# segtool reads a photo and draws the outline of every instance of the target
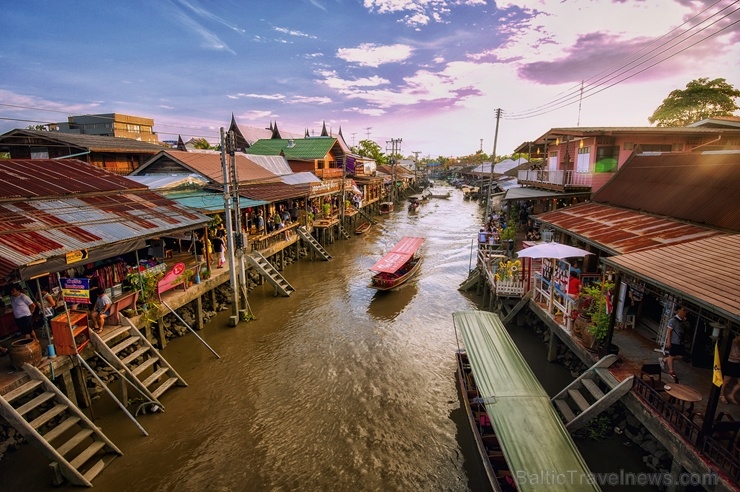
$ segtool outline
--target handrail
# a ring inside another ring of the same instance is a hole
[[[658,414],[686,439],[695,446],[698,444],[699,436],[701,432],[701,427],[695,422],[684,414],[681,409],[664,398],[653,388],[639,378],[634,378],[632,391],[642,399],[648,407],[652,409]]]

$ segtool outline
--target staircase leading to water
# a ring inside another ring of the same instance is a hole
[[[167,361],[128,318],[121,317],[122,324],[100,335],[94,332],[90,332],[90,340],[98,353],[112,366],[124,376],[152,401],[165,408],[159,400],[163,393],[174,386],[184,386],[188,385]]]
[[[287,281],[268,260],[257,251],[253,251],[251,254],[246,256],[249,262],[255,269],[259,273],[272,285],[275,287],[276,295],[279,294],[287,298],[295,290]],[[301,227],[298,230],[300,235]]]
[[[577,430],[585,425],[592,419],[617,401],[631,389],[633,383],[632,376],[620,382],[609,372],[608,368],[618,359],[616,355],[607,355],[591,367],[553,398],[552,401],[563,418],[566,429],[570,432]]]
[[[339,232],[344,239],[350,239],[350,235],[349,234],[344,227],[340,224],[339,223],[338,228]]]
[[[81,410],[77,407],[38,369],[28,364],[24,364],[23,369],[31,380],[0,397],[0,415],[29,441],[33,445],[40,449],[50,462],[55,473],[55,481],[60,485],[64,478],[73,484],[91,487],[92,481],[114,458],[123,454]]]
[[[297,229],[297,231],[300,237],[310,245],[312,249],[317,252],[317,254],[325,260],[329,261],[332,257],[324,248],[308,231],[305,227],[306,226],[302,226]],[[346,231],[343,232],[346,234]]]

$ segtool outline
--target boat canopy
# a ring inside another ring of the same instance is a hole
[[[405,236],[393,248],[393,249],[371,267],[370,270],[379,273],[393,273],[400,269],[404,264],[410,260],[419,248],[426,238]]]
[[[479,393],[495,431],[519,491],[596,491],[600,490],[580,453],[553,407],[550,399],[526,362],[496,314],[482,311],[453,312],[453,323],[461,333]]]

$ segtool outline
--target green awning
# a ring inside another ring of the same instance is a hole
[[[496,314],[482,311],[453,312],[453,323],[461,333],[479,393],[495,431],[519,491],[599,491],[599,486],[593,483],[593,478],[584,460],[554,409],[549,397],[526,362]]]
[[[222,193],[203,191],[193,191],[191,192],[163,193],[163,196],[183,206],[206,213],[211,212],[219,212],[224,210],[224,201]],[[267,204],[268,202],[260,200],[256,200],[240,197],[239,203],[242,210]]]

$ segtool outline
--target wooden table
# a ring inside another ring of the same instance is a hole
[[[703,398],[700,392],[693,387],[683,384],[672,383],[665,385],[664,389],[671,399],[671,402],[679,405],[682,411],[692,412],[693,410],[694,403],[702,400]]]

